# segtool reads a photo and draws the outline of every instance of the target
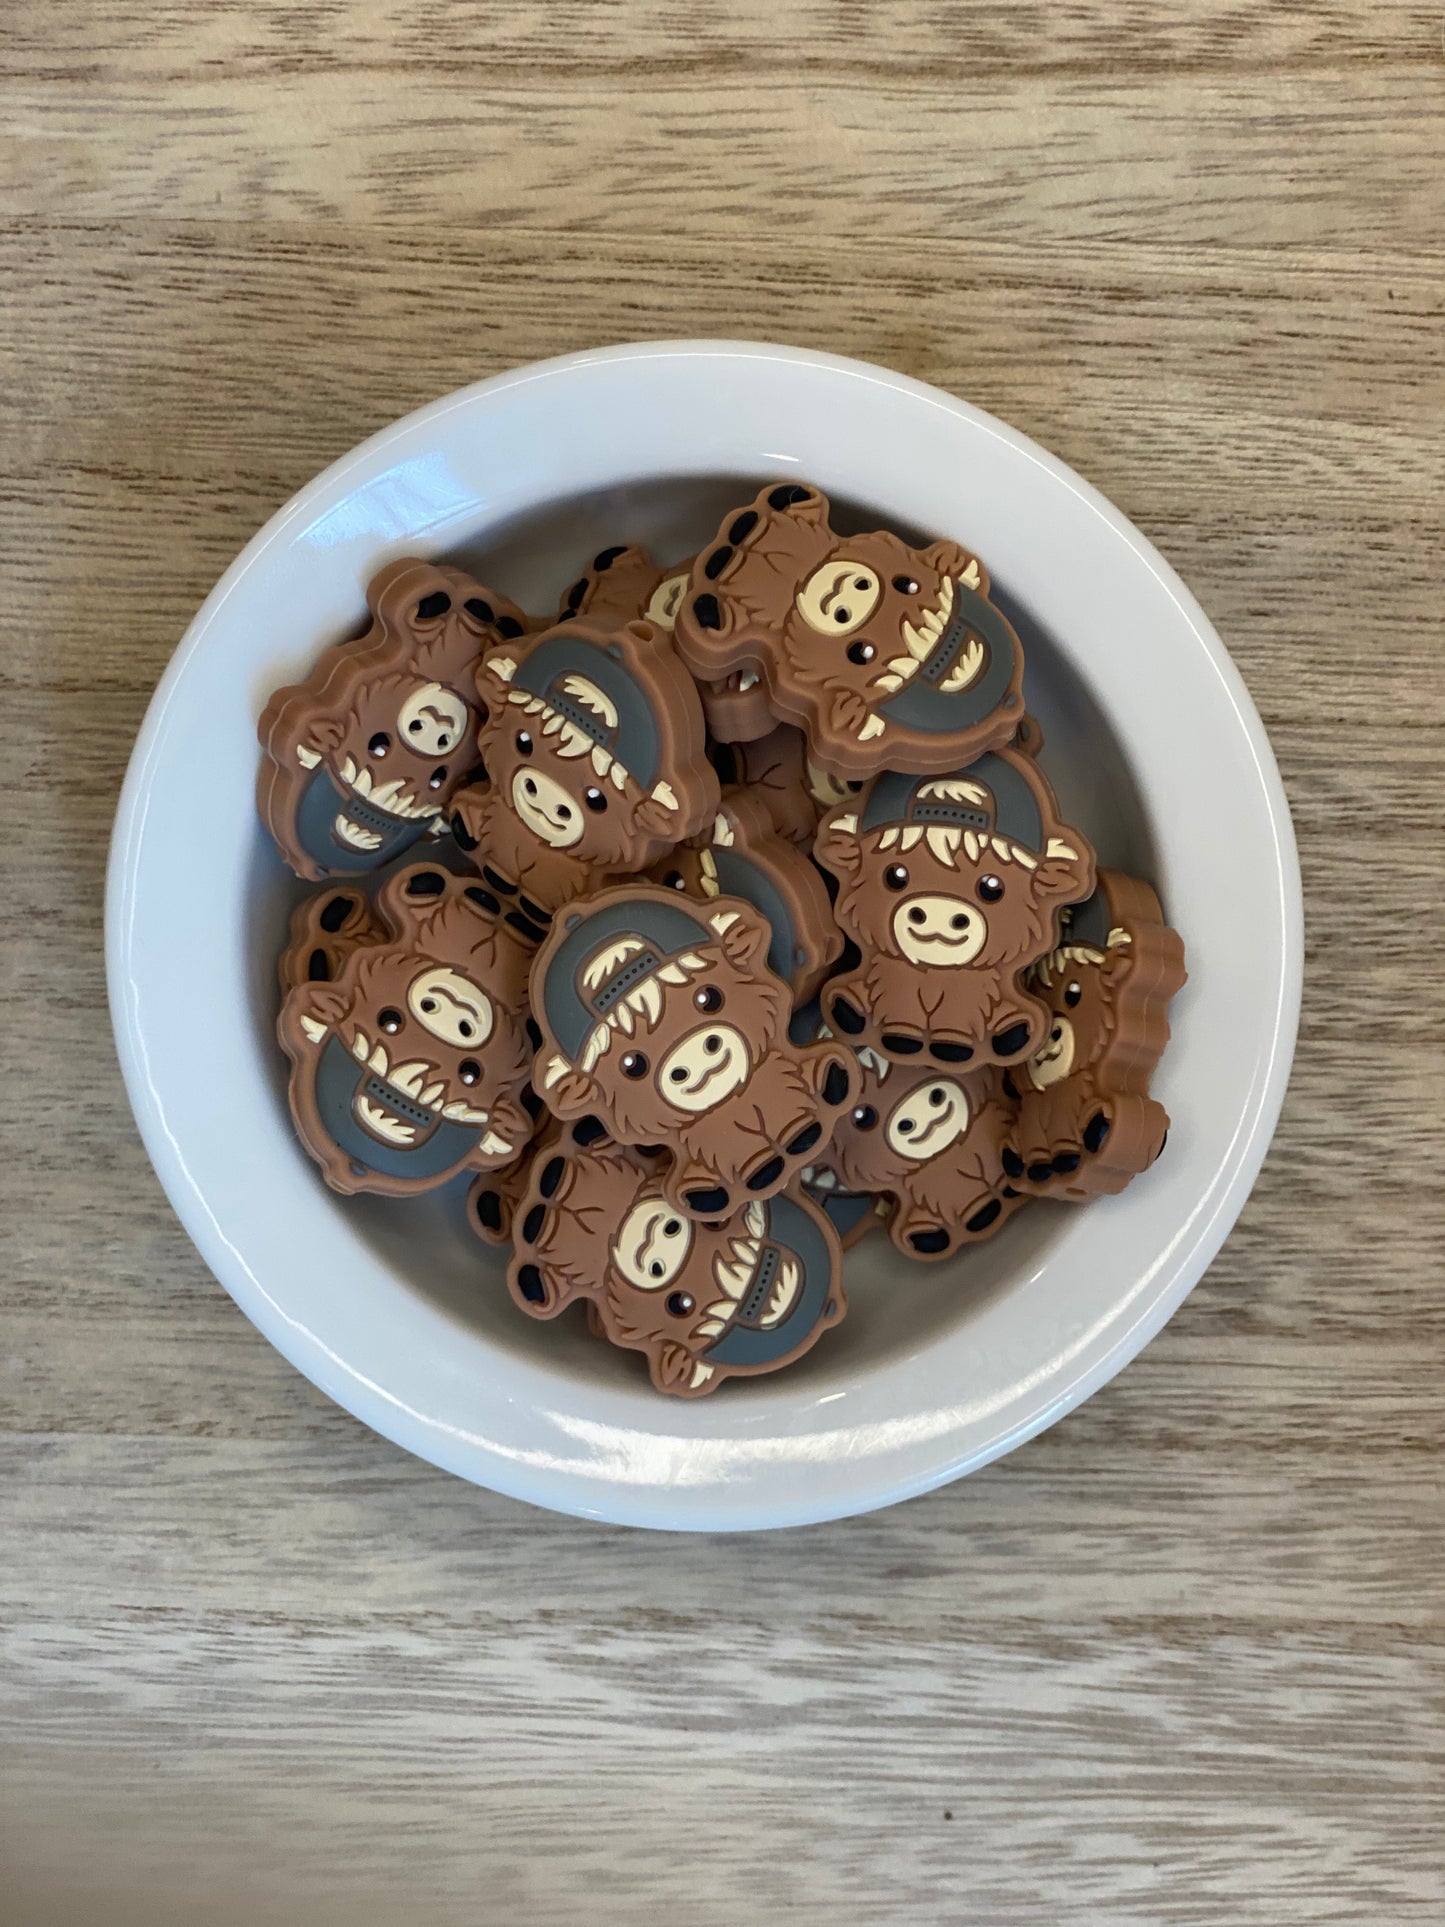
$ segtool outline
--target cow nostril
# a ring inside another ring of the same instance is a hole
[[[561,821],[570,821],[572,814],[570,806],[563,804],[558,806],[558,816]]]
[[[534,781],[529,778],[524,783],[524,792],[528,797],[535,798],[537,794],[537,787]]]
[[[671,1081],[682,1083],[686,1081],[688,1075],[687,1070],[680,1066],[673,1069],[670,1075]]]
[[[968,915],[960,913],[952,916],[950,920],[950,928],[957,930],[962,930],[968,928],[969,920]]]
[[[922,925],[926,920],[926,914],[922,908],[914,907],[908,911],[908,921],[914,925]]]
[[[723,1048],[721,1037],[715,1033],[711,1033],[705,1040],[705,1050],[711,1054],[715,1054]]]

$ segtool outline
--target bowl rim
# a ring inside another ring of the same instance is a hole
[[[249,1318],[302,1373],[373,1429],[420,1456],[502,1493],[579,1516],[667,1529],[726,1530],[788,1527],[873,1510],[936,1487],[992,1461],[1054,1423],[1115,1375],[1166,1323],[1213,1259],[1243,1207],[1268,1149],[1287,1085],[1298,1027],[1303,967],[1303,909],[1299,867],[1288,802],[1265,730],[1242,679],[1198,602],[1160,553],[1100,492],[1033,440],[976,407],[926,383],[867,362],[817,351],[744,340],[681,339],[617,344],[529,363],[455,390],[383,427],[328,466],[284,503],[231,562],[192,620],[155,689],[133,749],[118,803],[106,876],[106,961],[110,1010],[122,1072],[143,1141],[169,1200],[206,1263]],[[690,1514],[685,1495],[660,1503],[653,1488],[592,1483],[579,1490],[566,1474],[540,1471],[417,1426],[414,1418],[293,1323],[254,1278],[189,1185],[147,1071],[143,1039],[121,988],[129,971],[132,914],[148,792],[167,709],[221,609],[264,555],[356,472],[368,470],[390,447],[530,382],[582,371],[680,357],[736,362],[763,359],[819,369],[925,400],[1001,441],[1064,485],[1128,547],[1173,601],[1219,678],[1249,745],[1269,825],[1280,921],[1279,971],[1267,1068],[1230,1149],[1230,1177],[1208,1218],[1194,1225],[1188,1249],[1174,1256],[1170,1275],[1063,1384],[1019,1422],[960,1454],[941,1447],[930,1464],[890,1478],[879,1464],[866,1484],[811,1501],[808,1492],[760,1502],[754,1512]]]

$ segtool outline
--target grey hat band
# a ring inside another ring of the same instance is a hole
[[[770,1242],[763,1251],[752,1282],[739,1310],[739,1317],[745,1321],[750,1321],[758,1316],[764,1307],[780,1262],[778,1247]]]
[[[428,1132],[437,1124],[437,1115],[430,1107],[420,1104],[387,1080],[373,1074],[367,1078],[361,1087],[362,1093],[366,1098],[416,1125],[420,1129]]]
[[[593,1008],[600,1017],[626,996],[636,983],[659,967],[663,960],[656,952],[649,948],[627,961],[592,997]]]
[[[964,805],[939,801],[928,801],[914,806],[910,813],[910,821],[917,823],[944,823],[988,832],[992,826],[992,820],[987,812]]]
[[[593,712],[553,686],[542,692],[542,699],[552,709],[585,734],[599,747],[612,751],[617,735],[616,729],[607,725]]]

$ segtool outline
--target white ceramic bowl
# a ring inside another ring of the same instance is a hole
[[[1207,1266],[1248,1196],[1280,1108],[1297,1026],[1302,944],[1299,879],[1287,806],[1260,719],[1206,617],[1155,550],[1091,487],[1020,434],[945,394],[874,366],[767,345],[696,342],[613,348],[537,364],[452,395],[387,429],[320,476],[280,511],[231,567],[201,609],[159,686],[137,743],[118,812],[108,881],[107,962],[120,1059],[143,1137],[166,1191],[202,1255],[248,1316],[317,1385],[383,1434],[467,1479],[567,1512],[659,1527],[757,1529],[878,1508],[976,1468],[1042,1429],[1107,1381],[1161,1327]],[[995,1241],[935,1267],[906,1264],[878,1237],[849,1259],[850,1318],[794,1369],[685,1405],[655,1395],[637,1358],[591,1342],[577,1324],[534,1325],[512,1307],[494,1258],[467,1233],[457,1184],[422,1201],[340,1200],[327,1191],[291,1133],[274,1022],[274,959],[297,887],[265,840],[254,811],[255,720],[272,686],[302,674],[322,643],[354,627],[370,574],[405,553],[456,557],[528,607],[549,608],[581,559],[613,540],[644,540],[666,561],[699,547],[726,508],[777,476],[809,477],[860,518],[962,539],[982,555],[1026,642],[1026,696],[1047,730],[1044,768],[1105,861],[1152,877],[1187,944],[1190,973],[1155,1087],[1174,1120],[1165,1158],[1126,1193],[1080,1210],[1041,1203],[1020,1214]]]

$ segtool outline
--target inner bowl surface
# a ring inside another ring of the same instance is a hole
[[[319,1385],[386,1434],[462,1475],[545,1504],[649,1525],[779,1525],[884,1504],[992,1458],[1088,1394],[1161,1324],[1202,1270],[1247,1195],[1284,1089],[1298,992],[1298,886],[1286,810],[1258,720],[1204,618],[1158,556],[1093,491],[1021,438],[950,398],[865,365],[738,344],[667,344],[547,363],[461,393],[389,429],[303,491],[248,548],[204,606],[156,695],[126,784],[113,852],[107,940],[118,1042],[137,1115],[161,1178],[202,1252],[248,1314]],[[940,1266],[911,1265],[876,1237],[849,1256],[850,1318],[791,1370],[683,1407],[652,1393],[639,1359],[588,1340],[579,1314],[538,1326],[515,1310],[501,1285],[501,1263],[465,1227],[462,1180],[423,1200],[337,1199],[293,1139],[275,1033],[274,961],[298,886],[268,844],[254,813],[255,719],[272,687],[303,672],[323,642],[356,630],[366,578],[392,556],[415,552],[457,561],[536,612],[552,607],[582,559],[609,542],[645,541],[664,562],[694,551],[764,479],[815,479],[835,498],[841,522],[962,538],[982,554],[1026,648],[1026,701],[1045,726],[1044,769],[1103,861],[1153,878],[1187,942],[1191,974],[1155,1088],[1175,1119],[1165,1160],[1125,1194],[1080,1211],[1041,1203],[1018,1215],[998,1238]]]

